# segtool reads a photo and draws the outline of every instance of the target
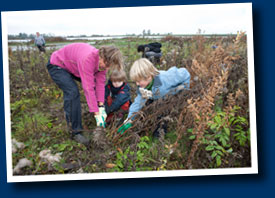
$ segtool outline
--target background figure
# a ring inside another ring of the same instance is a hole
[[[45,41],[42,35],[41,36],[39,32],[36,32],[36,36],[34,40],[34,43],[38,48],[40,52],[45,52]]]
[[[146,58],[152,62],[154,64],[160,64],[160,59],[162,55],[161,48],[162,47],[161,43],[155,42],[153,43],[151,43],[143,45],[139,45],[137,49],[138,52],[142,52],[142,58]]]

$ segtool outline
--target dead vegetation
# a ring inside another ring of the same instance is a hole
[[[156,101],[145,107],[138,113],[139,117],[134,123],[134,127],[127,132],[129,136],[118,137],[120,143],[129,139],[137,135],[144,135],[151,136],[156,127],[165,119],[169,121],[169,129],[175,133],[176,137],[175,141],[169,146],[175,150],[180,150],[187,145],[188,151],[183,158],[181,153],[177,160],[182,157],[184,168],[207,168],[208,166],[199,163],[203,162],[200,157],[207,158],[207,152],[203,157],[201,152],[202,142],[205,131],[209,129],[209,122],[215,117],[215,106],[220,98],[223,102],[220,107],[228,115],[236,105],[240,107],[239,114],[248,118],[248,92],[247,69],[246,48],[244,48],[245,35],[243,33],[224,50],[222,39],[215,50],[205,50],[205,40],[201,35],[193,39],[197,42],[197,49],[193,51],[194,57],[191,64],[184,65],[191,74],[192,78],[190,90],[183,91],[175,96],[169,96],[163,99]],[[184,136],[188,136],[187,129],[192,129],[192,134],[196,136],[195,140],[191,142],[185,142],[181,141]],[[185,60],[180,61],[180,53],[174,53],[170,57],[166,57],[166,60],[179,60],[179,62],[185,63]],[[169,37],[168,41],[171,42],[171,38],[175,44],[186,42],[178,38]],[[249,151],[246,151],[240,155],[249,155]],[[244,162],[249,165],[251,161]],[[182,44],[176,46],[183,46]]]
[[[34,163],[21,174],[45,174],[68,173],[155,170],[193,169],[202,168],[229,167],[247,167],[251,165],[249,131],[248,79],[247,72],[246,36],[243,32],[238,38],[205,38],[201,36],[186,39],[174,37],[168,37],[162,40],[163,46],[163,54],[162,63],[156,67],[165,70],[173,66],[187,68],[191,75],[191,86],[189,90],[185,90],[173,96],[168,96],[146,106],[138,113],[137,118],[132,127],[123,136],[117,133],[118,126],[114,124],[109,126],[105,129],[101,128],[95,128],[95,122],[88,110],[83,93],[81,93],[82,97],[84,134],[91,138],[91,147],[87,148],[72,141],[67,131],[62,108],[62,93],[54,84],[49,77],[45,67],[49,54],[40,55],[33,51],[18,51],[9,57],[10,73],[12,136],[21,142],[25,143],[24,149],[18,154],[13,154],[13,165],[21,158],[28,158]],[[61,153],[62,160],[50,169],[39,160],[38,156],[40,151],[48,148],[54,153]],[[152,139],[152,132],[160,125],[167,123],[168,133],[157,139]],[[132,89],[132,98],[134,98],[136,89],[135,85],[129,81]],[[122,52],[130,50],[128,41],[126,48],[122,48]],[[137,56],[135,50],[128,53]],[[126,65],[132,65],[126,59]],[[126,72],[130,71],[128,66]]]

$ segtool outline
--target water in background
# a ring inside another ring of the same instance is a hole
[[[92,41],[90,42],[88,43],[93,44],[95,44],[95,42],[92,42],[93,41],[105,40],[112,39],[120,39],[130,37],[136,37],[149,38],[160,39],[164,37],[164,36],[125,36],[107,36],[103,37],[68,37],[65,39],[69,41],[78,40],[86,40]],[[19,50],[35,49],[37,47],[33,45],[27,45],[25,44],[33,40],[29,39],[16,39],[14,40],[8,40],[9,43],[18,43],[18,45],[12,45],[8,47],[10,47],[12,51]],[[58,43],[51,45],[52,44],[48,44],[46,45],[46,49],[58,49],[67,44],[65,43]]]

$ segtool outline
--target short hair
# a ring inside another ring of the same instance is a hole
[[[143,46],[145,45],[139,45],[137,49],[138,52],[144,52],[145,47]]]
[[[110,75],[110,81],[113,82],[126,82],[126,74],[124,70],[115,70],[117,69],[113,70],[111,74]]]
[[[159,72],[149,60],[145,58],[141,58],[137,60],[133,63],[133,64],[130,70],[130,78],[132,81],[136,81],[148,79],[150,77],[154,78],[155,76],[159,74]]]

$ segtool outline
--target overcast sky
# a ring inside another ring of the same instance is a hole
[[[251,13],[251,3],[241,3],[239,4],[216,4],[194,5],[168,6],[140,7],[118,8],[100,8],[82,9],[60,10],[27,11],[5,12],[2,13],[6,20],[8,34],[16,34],[20,33],[35,34],[37,31],[43,34],[53,34],[57,36],[80,35],[88,35],[97,34],[110,35],[141,34],[144,29],[146,30],[150,29],[151,33],[163,33],[184,34],[196,34],[200,28],[205,34],[216,34],[237,33],[237,31],[247,31],[252,22]]]

